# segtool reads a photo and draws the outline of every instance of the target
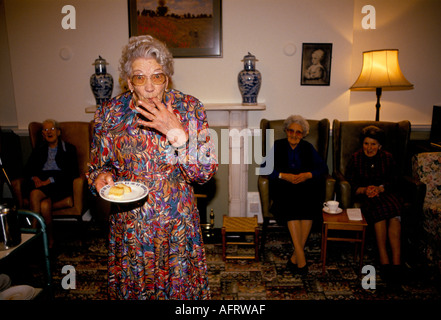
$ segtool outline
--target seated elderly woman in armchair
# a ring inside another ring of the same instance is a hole
[[[319,216],[322,206],[322,194],[317,190],[322,190],[323,181],[328,171],[327,165],[311,144],[303,139],[309,132],[309,124],[304,118],[298,115],[292,115],[284,121],[284,128],[287,138],[274,141],[274,170],[269,177],[270,189],[270,196],[273,202],[271,210],[278,221],[287,224],[294,246],[294,252],[287,264],[288,269],[294,274],[306,275],[308,271],[304,248],[312,226],[313,220]]]
[[[382,149],[382,144],[385,136],[384,131],[375,126],[368,126],[363,129],[361,135],[362,148],[353,154],[347,168],[346,178],[349,181],[355,202],[360,203],[363,213],[369,224],[373,224],[375,231],[381,267],[380,271],[385,280],[398,281],[400,276],[401,252],[401,220],[400,216],[403,209],[403,201],[397,191],[397,175],[395,161],[392,154]],[[386,244],[389,239],[391,250],[391,259],[389,259]]]
[[[30,205],[30,210],[40,215],[44,218],[47,228],[49,244],[50,249],[53,245],[52,224],[52,203],[56,202],[72,194],[72,185],[74,178],[78,177],[78,169],[76,147],[62,140],[61,139],[61,130],[58,122],[52,119],[46,119],[42,125],[42,129],[43,143],[33,150],[25,167],[25,178],[24,189],[26,193],[29,193]]]

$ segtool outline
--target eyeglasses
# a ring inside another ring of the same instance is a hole
[[[165,83],[167,78],[165,74],[163,73],[156,73],[158,74],[153,74],[148,77],[149,76],[143,75],[134,75],[131,77],[131,81],[133,85],[138,86],[142,86],[146,84],[147,82],[147,78],[149,78],[152,84],[155,85],[161,85]]]
[[[286,129],[287,133],[292,135],[296,134],[294,135],[303,135],[303,131],[290,129]]]
[[[48,128],[41,130],[46,133],[49,131],[54,131],[57,129],[54,127],[50,128]]]

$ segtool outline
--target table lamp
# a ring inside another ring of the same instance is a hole
[[[376,90],[377,101],[376,106],[376,121],[379,121],[380,98],[383,89],[386,90],[401,90],[412,89],[413,85],[405,78],[400,69],[398,59],[398,49],[389,49],[387,50],[375,50],[363,52],[363,63],[361,72],[358,78],[350,88],[352,90]]]

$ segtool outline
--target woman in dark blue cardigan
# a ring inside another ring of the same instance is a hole
[[[307,274],[308,268],[304,252],[304,247],[310,232],[313,221],[321,211],[324,188],[323,182],[328,171],[327,165],[311,144],[303,139],[309,132],[309,124],[302,116],[292,115],[285,120],[284,129],[288,137],[274,142],[274,169],[270,177],[270,196],[273,202],[271,212],[275,215],[279,222],[286,223],[290,232],[294,247],[294,252],[287,264],[292,273]]]

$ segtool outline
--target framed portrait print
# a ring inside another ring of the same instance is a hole
[[[330,84],[331,65],[332,57],[332,43],[303,43],[302,50],[301,84],[302,85],[329,86]]]
[[[222,57],[222,42],[221,35],[222,33],[221,0],[176,0],[172,1],[162,0],[128,0],[129,8],[129,26],[130,36],[143,35],[148,34],[164,42],[170,50],[175,58],[192,57]]]

